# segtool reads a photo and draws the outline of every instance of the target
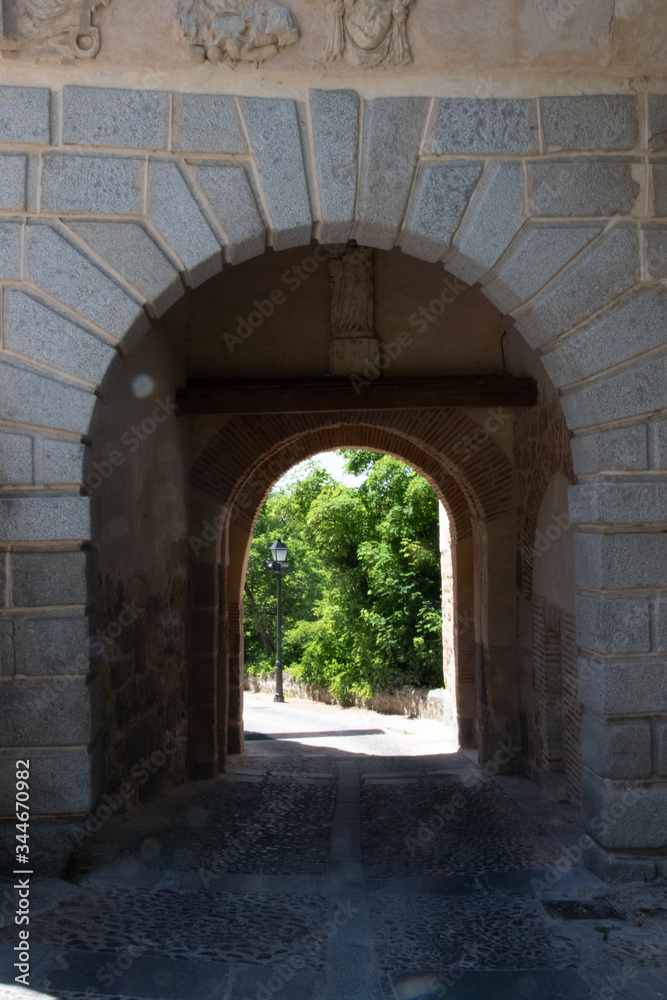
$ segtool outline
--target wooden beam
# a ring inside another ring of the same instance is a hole
[[[494,375],[461,375],[449,376],[381,377],[372,382],[355,386],[350,379],[337,377],[256,379],[197,379],[189,381],[185,390],[180,390],[177,395],[180,415],[209,414],[264,414],[411,409],[431,409],[466,406],[476,407],[485,406],[527,407],[536,405],[538,396],[537,384],[533,379]]]

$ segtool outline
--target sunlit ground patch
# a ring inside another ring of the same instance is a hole
[[[398,1000],[429,1000],[443,995],[442,984],[436,975],[433,973],[401,979],[392,983],[392,988]]]

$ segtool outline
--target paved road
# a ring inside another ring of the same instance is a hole
[[[62,1000],[403,1000],[647,1000],[667,998],[667,894],[664,886],[609,887],[566,855],[579,836],[574,807],[546,808],[533,784],[518,778],[494,779],[447,743],[440,725],[298,702],[280,705],[261,695],[246,699],[247,731],[268,738],[248,740],[246,755],[231,759],[228,773],[213,781],[196,783],[114,819],[81,849],[70,881],[35,880],[31,926],[32,971],[29,991],[11,988],[17,928],[7,920],[0,937],[0,1000],[47,997]]]
[[[288,698],[284,704],[274,704],[272,694],[246,694],[244,705],[245,729],[251,739],[256,734],[265,734],[302,747],[321,747],[351,753],[383,756],[424,755],[455,752],[457,748],[455,733],[438,721],[383,715],[361,709],[343,709],[339,707]]]

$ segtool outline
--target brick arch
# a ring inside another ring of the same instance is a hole
[[[456,533],[469,534],[470,517],[490,520],[508,511],[512,502],[512,476],[510,459],[492,439],[483,442],[474,456],[462,464],[456,450],[466,455],[462,443],[479,434],[481,427],[457,409],[439,411],[399,411],[394,413],[354,412],[335,416],[312,414],[237,418],[215,437],[198,457],[192,472],[192,481],[197,488],[225,503],[238,504],[239,496],[244,498],[238,516],[243,521],[244,511],[258,508],[272,484],[304,457],[337,447],[364,447],[393,454],[415,467],[431,481],[451,513]],[[274,462],[274,471],[267,471]]]
[[[582,660],[580,688],[587,711],[583,799],[586,818],[622,799],[628,781],[649,777],[631,831],[618,827],[603,836],[604,850],[658,856],[666,847],[654,815],[667,819],[667,787],[659,761],[649,749],[631,772],[618,767],[615,749],[630,718],[647,733],[664,722],[664,704],[643,696],[635,683],[638,662],[656,691],[665,685],[658,656],[660,627],[630,630],[619,661],[616,636],[631,618],[649,622],[665,589],[664,510],[665,429],[667,356],[666,234],[663,155],[651,150],[647,137],[659,134],[661,100],[635,94],[455,102],[411,96],[363,99],[351,91],[310,91],[306,115],[295,100],[211,95],[211,110],[224,104],[230,127],[216,147],[181,155],[167,148],[128,151],[125,116],[118,113],[118,91],[92,87],[85,96],[88,118],[76,119],[77,146],[50,144],[48,101],[41,101],[42,127],[11,114],[11,134],[0,133],[0,166],[11,180],[0,214],[0,280],[3,289],[0,406],[2,427],[0,535],[9,582],[24,558],[15,548],[66,548],[77,608],[90,603],[85,550],[94,532],[92,499],[80,494],[92,414],[109,364],[125,355],[179,297],[222,269],[265,250],[353,239],[385,250],[396,246],[421,259],[440,262],[466,282],[481,282],[483,292],[514,321],[529,347],[539,352],[551,382],[559,390],[581,481],[571,492],[571,515],[577,524],[578,586],[587,593],[586,618],[579,621]],[[47,659],[35,653],[24,624],[18,629],[11,585],[4,583],[1,608],[6,697],[1,727],[9,739],[59,746],[65,735],[50,727],[52,701],[40,694],[55,686]],[[60,703],[78,707],[81,752],[93,739],[84,671],[61,686]],[[65,123],[77,114],[76,87],[70,87],[61,100]],[[93,793],[83,764],[77,803]],[[600,149],[581,151],[580,134],[597,135]],[[549,122],[558,129],[557,152],[545,133]],[[98,146],[98,121],[108,121],[104,147]],[[517,124],[510,135],[503,126],[508,112]],[[16,671],[32,655],[29,677]],[[68,631],[81,646],[81,625]],[[132,141],[156,131],[137,128]],[[451,130],[452,116],[466,127]]]
[[[215,523],[222,537],[224,606],[218,634],[218,688],[227,691],[224,707],[226,726],[213,747],[204,743],[199,749],[198,769],[205,777],[224,765],[225,752],[239,753],[243,747],[243,592],[247,562],[256,518],[269,489],[293,466],[319,452],[342,447],[357,447],[391,454],[415,468],[430,482],[449,514],[455,569],[454,597],[457,664],[452,702],[465,746],[475,745],[475,639],[481,638],[481,622],[476,622],[474,635],[467,634],[471,623],[456,611],[459,601],[458,579],[463,579],[462,592],[466,608],[474,605],[473,586],[483,589],[483,581],[473,584],[476,573],[472,546],[459,546],[464,539],[472,540],[473,526],[502,516],[511,506],[511,474],[509,459],[495,443],[485,442],[478,457],[487,478],[476,476],[477,493],[472,500],[471,486],[452,459],[451,445],[478,432],[480,427],[457,411],[413,412],[325,415],[277,416],[236,420],[224,428],[197,458],[191,479],[196,490],[209,496],[221,512]],[[211,612],[215,606],[220,577],[207,573]],[[428,431],[434,432],[434,440],[451,451],[438,452],[433,443],[427,444]]]
[[[345,426],[314,432],[282,445],[272,451],[261,464],[257,464],[237,486],[231,496],[229,504],[233,516],[238,511],[238,524],[245,529],[250,525],[250,511],[257,512],[274,484],[300,460],[305,460],[323,451],[339,448],[356,448],[386,453],[400,459],[420,473],[435,490],[449,517],[455,538],[469,536],[471,529],[469,508],[464,495],[454,478],[443,473],[435,460],[411,447],[398,435],[385,431],[379,435],[376,429],[362,426],[351,431]],[[369,438],[375,438],[373,444],[368,444]],[[300,453],[304,459],[296,458]],[[252,517],[252,527],[256,518]]]

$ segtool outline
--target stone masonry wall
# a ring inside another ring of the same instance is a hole
[[[100,794],[115,794],[123,786],[128,803],[147,799],[186,780],[190,721],[189,717],[188,622],[189,614],[187,492],[188,442],[175,400],[175,362],[164,334],[156,327],[110,371],[104,383],[104,399],[114,399],[116,406],[100,405],[94,419],[95,444],[87,458],[84,484],[99,506],[100,528],[95,542],[99,585],[91,649],[100,688],[101,731],[100,748],[102,753]],[[147,764],[153,754],[160,762],[157,767]]]
[[[481,282],[484,292],[514,323],[560,393],[579,483],[570,487],[570,513],[576,524],[577,640],[580,646],[579,695],[584,706],[582,798],[585,821],[593,832],[598,812],[620,805],[632,782],[644,783],[631,818],[597,834],[609,857],[640,850],[651,872],[666,852],[667,780],[662,744],[667,715],[665,672],[665,411],[667,154],[665,85],[659,81],[654,92],[545,96],[541,84],[524,97],[448,99],[422,81],[409,95],[392,79],[380,98],[351,91],[296,90],[288,96],[239,96],[205,91],[210,67],[193,95],[83,85],[80,67],[54,75],[54,89],[13,85],[0,88],[0,282],[3,300],[0,358],[0,424],[3,492],[0,496],[1,728],[8,748],[27,745],[42,767],[35,816],[84,813],[97,787],[94,754],[100,719],[97,681],[73,665],[87,646],[87,616],[94,602],[95,504],[82,491],[85,448],[96,431],[91,423],[106,371],[180,296],[230,264],[273,248],[348,240],[441,262],[465,283]],[[55,793],[49,780],[57,756],[67,777]],[[189,130],[198,120],[217,122],[215,128]]]

